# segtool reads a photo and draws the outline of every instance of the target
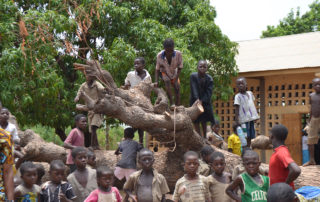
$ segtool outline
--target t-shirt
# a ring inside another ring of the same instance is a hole
[[[108,192],[101,191],[100,189],[97,189],[91,192],[89,196],[86,198],[84,202],[121,202],[122,200],[122,198],[120,194],[118,189],[115,187],[111,187],[111,190]]]
[[[137,153],[143,146],[137,142],[131,139],[126,139],[121,142],[119,146],[119,151],[122,152],[121,160],[117,163],[117,166],[123,168],[137,169],[136,168],[136,161]]]
[[[262,183],[263,184],[259,184],[246,172],[240,175],[244,185],[244,190],[241,194],[241,200],[244,202],[267,202],[267,197],[266,199],[267,192],[269,188],[269,178],[266,176],[258,175],[261,177]]]
[[[255,99],[253,93],[250,91],[246,91],[246,94],[238,93],[236,95],[234,101],[234,105],[239,105],[239,122],[242,123],[248,122],[259,119],[259,116],[256,109],[254,102]]]
[[[32,188],[30,189],[29,189],[22,185],[18,185],[15,189],[15,191],[19,191],[21,194],[21,196],[16,198],[16,201],[19,202],[26,202],[24,201],[33,202],[38,202],[38,194],[40,193],[41,189],[39,185],[34,184]]]
[[[225,191],[229,184],[220,182],[215,179],[212,175],[210,175],[207,177],[209,189],[211,200],[213,202],[232,202],[233,200],[227,195]]]
[[[236,154],[240,156],[241,156],[241,143],[240,139],[237,135],[233,133],[233,134],[228,137],[228,148],[232,149],[232,153]]]
[[[59,194],[62,193],[66,196],[67,199],[72,199],[76,198],[76,197],[73,192],[71,184],[67,183],[69,182],[62,181],[60,185],[57,186],[54,192],[51,192],[50,188],[49,187],[52,182],[51,181],[47,181],[49,182],[46,182],[41,186],[40,199],[41,202],[60,202],[59,198]]]
[[[103,92],[105,88],[104,87],[101,83],[95,80],[90,87],[89,87],[87,82],[84,82],[80,87],[77,93],[77,98],[83,92],[89,97],[93,100],[96,101],[99,99],[99,94]],[[87,103],[86,104],[87,106]]]
[[[165,55],[165,51],[164,50],[160,52],[159,52],[157,56],[156,65],[156,70],[160,70],[160,72],[164,72],[170,79],[173,79],[173,77],[175,74],[178,68],[181,69],[183,68],[183,64],[182,55],[180,51],[176,50],[174,50],[171,61],[171,62],[170,66]]]
[[[141,82],[151,83],[152,81],[151,77],[147,70],[143,70],[146,74],[144,78],[142,80],[141,78],[138,74],[137,71],[132,71],[128,72],[127,76],[125,80],[125,85],[130,85],[131,88],[137,85]]]
[[[63,142],[68,143],[74,146],[84,146],[84,135],[82,131],[77,128],[73,128],[75,129],[72,129],[67,138],[67,139]],[[68,153],[66,163],[67,164],[69,165],[74,164],[73,159],[71,155],[71,151],[72,150],[68,149]]]
[[[0,125],[0,129],[1,128],[8,132],[9,132],[9,133],[12,137],[12,141],[19,140],[21,139],[19,138],[17,130],[15,125],[11,123],[8,123],[7,127],[6,128],[2,128]]]
[[[188,180],[185,175],[177,181],[174,192],[173,196],[173,200],[176,201],[180,199],[181,201],[182,202],[205,202],[207,198],[208,199],[210,198],[209,191],[208,182],[205,176],[199,175],[198,179],[192,180]],[[180,196],[179,190],[183,190],[181,189],[185,189],[184,194],[183,192]]]
[[[273,183],[285,182],[288,176],[289,172],[288,165],[294,161],[292,158],[288,149],[285,145],[283,145],[274,149],[274,153],[271,155],[269,163],[269,171],[270,185],[275,184]],[[290,185],[293,189],[294,191],[294,183],[292,182],[291,181]]]

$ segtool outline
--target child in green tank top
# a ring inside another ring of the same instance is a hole
[[[267,197],[266,199],[267,192],[269,188],[269,179],[267,176],[263,176],[259,174],[259,167],[261,163],[258,155],[255,151],[249,150],[243,155],[243,162],[246,172],[240,175],[236,178],[234,182],[227,187],[226,192],[230,197],[238,202],[267,202]],[[240,187],[241,193],[241,197],[238,196],[236,192]]]

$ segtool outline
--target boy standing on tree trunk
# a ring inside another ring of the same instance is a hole
[[[182,56],[181,52],[177,50],[174,50],[174,43],[173,39],[168,38],[170,39],[166,39],[163,43],[164,50],[159,53],[158,52],[156,66],[155,78],[156,88],[158,85],[159,75],[161,72],[161,77],[163,80],[165,84],[165,88],[171,105],[173,105],[173,102],[171,88],[172,85],[175,91],[175,105],[180,105],[180,83],[179,76],[181,71],[183,67],[183,63]]]
[[[101,93],[103,92],[105,88],[104,87],[100,82],[96,81],[96,80],[95,76],[91,75],[91,70],[85,70],[86,82],[81,85],[74,100],[74,102],[78,102],[81,97],[82,93],[84,93],[93,100],[95,101],[99,98]],[[90,146],[94,149],[100,149],[99,146],[97,135],[97,129],[102,125],[103,121],[103,115],[94,113],[94,111],[88,111],[88,119],[89,131],[91,134],[91,142]]]

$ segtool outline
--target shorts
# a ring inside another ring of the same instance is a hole
[[[115,167],[114,175],[120,180],[121,180],[125,177],[126,177],[126,181],[128,181],[131,174],[137,171],[136,169],[124,168],[119,167]]]
[[[245,122],[247,135],[247,139],[254,139],[255,137],[255,132],[254,121],[248,121],[250,122]]]
[[[320,126],[319,123],[320,125],[320,117],[314,118],[316,117],[312,117],[310,123],[310,129],[308,135],[308,143],[309,145],[313,145],[318,143],[319,138],[318,134]]]
[[[97,114],[92,111],[89,111],[88,114],[88,119],[89,131],[91,134],[91,126],[95,126],[100,127],[102,125],[104,118],[103,120],[103,115],[101,114]]]
[[[170,79],[165,72],[161,72],[162,78],[165,82],[165,80],[170,80],[171,84],[174,85],[175,83],[174,84],[174,79]],[[181,85],[180,84],[180,79],[178,78],[177,82],[176,80],[177,84]]]

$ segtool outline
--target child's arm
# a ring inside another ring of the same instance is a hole
[[[243,185],[244,187],[242,179],[239,175],[226,189],[226,194],[231,198],[237,201],[237,202],[241,202],[241,198],[237,195],[236,191],[240,186],[240,190],[243,191]]]
[[[132,176],[130,176],[127,182],[124,184],[123,189],[129,197],[130,198],[135,202],[138,202],[137,197],[137,196],[132,193],[133,190],[135,186],[134,187],[135,182],[136,178],[135,180]]]
[[[120,153],[120,149],[119,146],[115,152],[115,155],[119,155]]]
[[[289,184],[295,180],[296,179],[297,179],[301,172],[301,170],[299,166],[294,162],[290,163],[288,166],[289,172],[288,176],[286,180],[286,183]]]
[[[193,97],[199,99],[199,94],[198,89],[196,85],[197,80],[196,76],[192,74],[190,77],[190,84],[191,92],[193,93]]]
[[[239,105],[234,105],[235,107],[235,120],[237,124],[240,124],[239,119]]]
[[[73,200],[67,198],[65,194],[61,193],[59,195],[60,202],[72,202]]]
[[[7,199],[10,200],[14,200],[14,190],[13,173],[12,164],[5,162],[3,165],[3,177],[5,190]]]

